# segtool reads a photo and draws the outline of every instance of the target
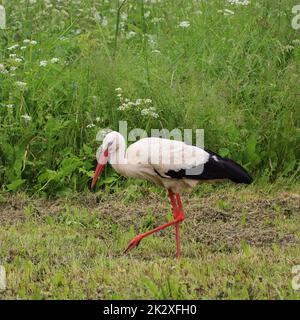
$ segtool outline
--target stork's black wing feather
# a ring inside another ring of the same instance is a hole
[[[224,158],[217,154],[208,150],[204,150],[209,153],[209,157],[207,162],[200,166],[186,170],[187,169],[181,169],[177,171],[173,170],[170,170],[164,174],[175,179],[184,179],[182,178],[197,180],[206,180],[229,179],[232,181],[237,183],[241,183],[250,184],[253,179],[245,169],[240,165],[234,161],[228,158]]]

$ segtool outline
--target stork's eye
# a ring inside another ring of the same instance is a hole
[[[112,141],[108,143],[108,147],[112,145],[114,143]]]

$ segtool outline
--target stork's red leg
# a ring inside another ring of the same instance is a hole
[[[174,194],[170,189],[169,191],[169,196],[170,200],[173,210],[174,220],[179,214],[181,210],[182,212],[182,205],[179,193],[176,193],[176,199],[175,201]],[[179,221],[175,226],[176,245],[176,257],[179,258],[180,256],[180,244],[179,225]],[[176,202],[177,199],[177,204]]]
[[[154,229],[145,233],[139,235],[134,238],[129,244],[129,245],[125,251],[124,251],[125,253],[131,250],[136,246],[138,245],[141,240],[145,237],[150,235],[154,233],[164,229],[170,226],[175,225],[178,223],[179,223],[184,220],[185,217],[183,213],[181,212],[180,212],[176,219],[172,221]]]
[[[180,195],[179,193],[176,193],[176,196],[178,207],[181,211],[183,208]]]
[[[179,210],[176,204],[176,199],[175,201],[174,195],[170,190],[169,193],[171,204],[173,208],[174,216],[174,220],[165,224],[145,233],[139,235],[132,239],[124,253],[126,253],[130,251],[139,244],[142,239],[154,233],[173,225],[177,225],[182,221],[183,221],[185,217],[183,212]],[[179,238],[178,236],[178,240],[179,242]]]
[[[170,200],[173,210],[174,220],[170,222],[163,224],[163,225],[152,230],[141,234],[132,239],[124,253],[126,253],[130,251],[139,244],[142,239],[154,233],[164,229],[173,225],[175,225],[176,234],[177,252],[177,257],[178,259],[180,255],[180,251],[179,230],[179,224],[185,217],[183,211],[178,208],[173,192],[169,189],[169,194]],[[181,205],[181,200],[180,203]]]
[[[180,241],[179,228],[179,224],[178,222],[175,226],[176,240],[176,245],[177,251],[176,255],[177,259],[180,258]],[[181,201],[180,194],[178,193],[176,193],[177,207],[179,210],[179,212],[183,212],[182,202]]]

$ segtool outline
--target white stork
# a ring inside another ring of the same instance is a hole
[[[143,238],[168,227],[175,225],[177,252],[177,258],[180,257],[179,225],[185,218],[180,195],[183,190],[192,187],[201,182],[211,180],[228,179],[236,183],[241,183],[250,184],[252,179],[245,169],[230,159],[222,157],[210,151],[186,144],[184,142],[154,137],[141,139],[137,142],[131,145],[126,149],[124,136],[117,132],[111,132],[104,138],[102,146],[99,149],[97,155],[98,162],[91,185],[91,189],[95,186],[97,179],[103,170],[108,161],[119,174],[129,177],[145,179],[165,188],[168,192],[173,212],[174,219],[170,222],[164,224],[152,230],[136,236],[129,244],[125,252],[128,252],[138,245]]]

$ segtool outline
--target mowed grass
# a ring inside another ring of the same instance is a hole
[[[6,7],[7,28],[0,31],[0,260],[7,270],[8,288],[0,297],[6,299],[130,298],[269,299],[300,298],[292,288],[292,267],[299,264],[299,190],[294,186],[299,178],[299,111],[300,43],[299,32],[291,28],[293,0],[279,1],[251,1],[247,6],[233,5],[226,0],[196,1],[191,0],[137,1],[68,0],[0,1]],[[95,136],[99,130],[107,127],[117,131],[119,120],[127,121],[128,130],[139,127],[150,133],[151,128],[166,129],[205,129],[205,147],[237,161],[254,176],[254,186],[246,189],[226,186],[224,190],[205,186],[205,191],[195,192],[186,203],[187,219],[182,225],[182,260],[174,260],[175,252],[174,230],[167,230],[142,241],[139,247],[126,257],[122,252],[135,234],[150,229],[171,218],[166,196],[143,184],[125,180],[108,170],[96,186],[103,189],[94,196],[87,192],[93,173],[96,149],[100,145]],[[280,185],[285,192],[274,192],[272,181]],[[131,108],[123,108],[124,99],[134,103]],[[137,107],[140,98],[151,102]],[[17,196],[23,191],[28,196]]]
[[[99,144],[96,140],[97,131],[104,128],[118,129],[118,120],[127,121],[128,130],[139,127],[150,133],[150,129],[205,129],[205,147],[226,156],[231,157],[246,167],[258,179],[269,182],[283,176],[290,183],[299,177],[299,107],[300,58],[299,31],[292,29],[294,0],[276,1],[251,1],[247,6],[230,4],[228,0],[195,1],[191,0],[137,1],[68,0],[64,1],[26,1],[13,0],[5,2],[8,29],[0,30],[0,190],[12,192],[22,190],[37,195],[67,195],[77,191],[86,190],[94,167],[95,151]],[[151,99],[150,105],[118,109],[122,104],[115,89],[122,88],[122,98],[135,102],[139,99]],[[153,117],[153,112],[142,112],[141,107],[154,108],[158,117]]]
[[[182,256],[180,261],[175,260],[175,240],[173,228],[143,240],[138,248],[128,255],[122,254],[128,243],[136,233],[148,230],[171,218],[166,197],[151,191],[146,198],[137,194],[136,198],[126,199],[127,193],[112,195],[101,193],[61,201],[31,200],[25,197],[10,198],[1,204],[0,249],[0,262],[5,266],[7,273],[7,291],[0,293],[1,299],[205,299],[300,299],[300,293],[292,289],[292,267],[299,264],[300,250],[299,242],[300,234],[300,218],[299,195],[297,191],[281,193],[277,192],[270,194],[257,188],[247,189],[227,188],[218,190],[218,196],[211,190],[201,196],[193,195],[185,201],[187,219],[181,224]]]

